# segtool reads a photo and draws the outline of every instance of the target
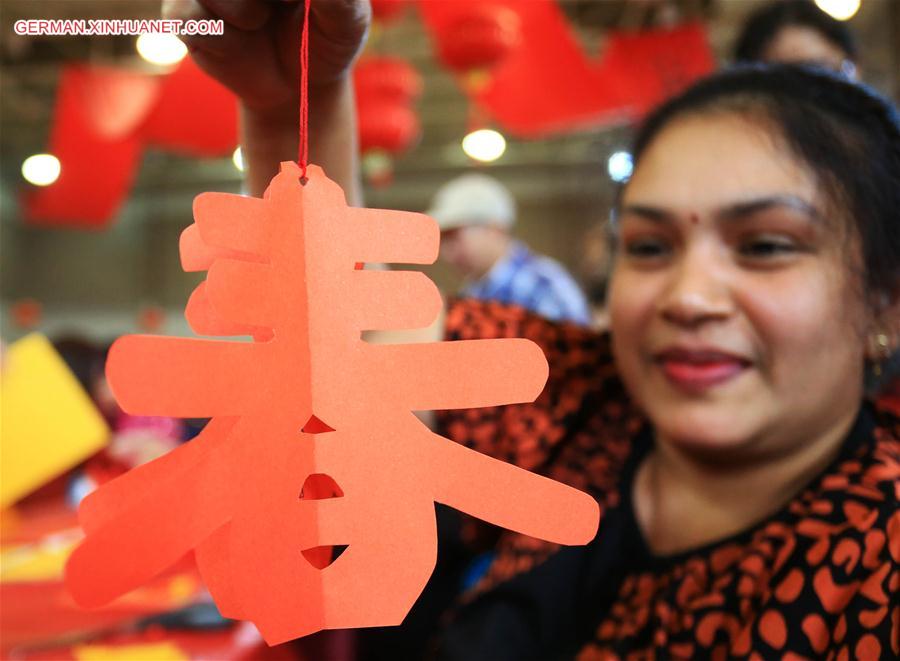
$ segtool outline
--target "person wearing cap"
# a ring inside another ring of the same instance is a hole
[[[437,220],[441,229],[441,259],[467,280],[460,294],[465,297],[518,305],[549,319],[588,325],[591,321],[590,308],[583,293],[575,281],[562,265],[549,257],[537,254],[522,242],[513,238],[510,233],[516,217],[515,202],[509,190],[494,178],[478,173],[469,173],[450,181],[439,189],[427,214]]]

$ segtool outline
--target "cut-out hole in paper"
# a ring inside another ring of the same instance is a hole
[[[306,422],[301,430],[302,433],[311,434],[318,434],[336,431],[331,427],[323,422],[313,414]]]
[[[345,551],[349,545],[335,545],[333,546],[322,546],[316,547],[302,551],[302,553],[307,562],[316,569],[322,570],[334,563]]]
[[[302,500],[319,500],[323,499],[343,497],[344,493],[338,484],[328,474],[316,473],[308,476],[301,490],[299,498]]]

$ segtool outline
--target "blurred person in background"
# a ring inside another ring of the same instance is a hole
[[[588,325],[591,321],[591,313],[586,298],[576,282],[563,266],[549,257],[537,254],[522,242],[512,237],[510,232],[516,220],[516,204],[510,191],[494,178],[480,173],[468,173],[448,182],[437,191],[427,214],[437,220],[441,229],[440,257],[463,277],[466,283],[460,294],[466,297],[522,306],[548,319]]]
[[[840,73],[854,80],[859,77],[858,51],[855,39],[847,24],[830,16],[818,8],[812,0],[779,0],[754,11],[746,21],[734,45],[734,60],[739,63],[753,62],[803,64],[818,66]]]

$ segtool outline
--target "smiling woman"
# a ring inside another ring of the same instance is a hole
[[[732,114],[703,114],[674,121],[643,154],[642,164],[624,194],[621,222],[621,254],[617,262],[610,302],[617,363],[628,388],[654,422],[658,439],[669,445],[723,452],[722,461],[744,462],[783,453],[794,445],[788,438],[803,433],[807,452],[822,431],[825,446],[834,446],[851,424],[861,401],[865,328],[874,332],[875,319],[867,319],[861,284],[847,262],[861,266],[858,235],[848,243],[836,222],[827,227],[818,208],[828,202],[818,191],[815,175],[753,122]]]
[[[847,656],[872,659],[900,654],[900,507],[900,450],[897,420],[864,401],[864,373],[897,345],[900,248],[896,211],[900,206],[900,124],[889,104],[848,80],[791,67],[737,69],[702,82],[650,116],[635,142],[633,176],[621,192],[616,215],[616,252],[610,294],[611,338],[549,324],[512,309],[458,301],[447,315],[453,337],[520,335],[541,341],[551,365],[550,383],[535,405],[439,415],[445,432],[460,441],[593,492],[605,511],[597,537],[586,549],[559,549],[511,534],[502,539],[492,566],[443,637],[442,659],[623,658],[631,654],[684,658]]]
[[[448,338],[527,337],[541,344],[551,368],[546,388],[534,404],[438,413],[439,431],[467,446],[585,490],[598,499],[602,514],[597,537],[585,547],[558,547],[513,533],[503,533],[486,574],[458,603],[435,653],[443,659],[801,658],[891,658],[900,656],[900,420],[864,401],[864,373],[896,348],[900,270],[900,124],[890,104],[846,79],[794,67],[734,70],[701,82],[654,113],[636,138],[633,175],[620,196],[610,307],[612,336],[540,318],[520,308],[476,301],[452,301],[445,317]],[[296,155],[296,101],[285,79],[258,79],[279,52],[296,53],[297,3],[197,0],[172,6],[193,8],[184,18],[200,18],[218,8],[228,27],[215,52],[192,40],[201,64],[242,98],[249,187],[259,193],[276,163]],[[309,114],[319,162],[351,191],[356,189],[352,107],[346,70],[365,30],[365,2],[323,2],[312,4],[320,56],[333,55],[340,75],[316,81]],[[293,19],[295,32],[279,30]]]

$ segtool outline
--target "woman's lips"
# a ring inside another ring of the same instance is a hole
[[[718,352],[677,350],[660,353],[656,359],[665,377],[675,386],[691,392],[702,391],[725,383],[737,377],[750,365],[749,361],[732,355]]]

